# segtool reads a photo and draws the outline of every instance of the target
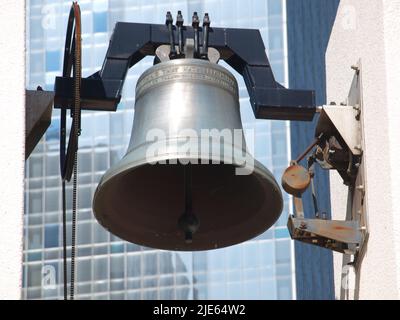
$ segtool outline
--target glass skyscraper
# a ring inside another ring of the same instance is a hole
[[[336,0],[315,1],[311,0],[287,0],[288,59],[289,71],[289,82],[291,88],[315,90],[317,106],[326,104],[326,77],[325,54],[340,1]],[[334,299],[333,262],[332,251],[300,242],[295,242],[296,276],[297,299]],[[302,153],[314,139],[315,129],[318,119],[316,116],[313,122],[291,122],[291,145],[293,158]],[[314,182],[317,187],[317,199],[319,208],[327,213],[330,218],[330,201],[329,178],[328,172],[316,166]],[[303,196],[303,205],[306,218],[314,218],[312,197],[309,189]]]
[[[94,219],[91,208],[92,196],[100,178],[109,167],[122,158],[128,145],[133,121],[136,82],[141,73],[152,65],[153,58],[146,58],[129,71],[124,88],[123,97],[117,112],[83,112],[79,156],[79,176],[77,242],[76,299],[295,299],[293,246],[286,228],[287,215],[290,207],[289,198],[284,194],[285,204],[283,214],[275,226],[257,238],[239,245],[213,251],[183,253],[155,250],[122,241],[106,231]],[[83,35],[83,76],[88,76],[101,68],[113,28],[117,21],[164,23],[165,13],[170,10],[175,16],[178,9],[182,11],[186,24],[190,24],[193,11],[197,11],[201,17],[207,11],[212,21],[212,26],[250,28],[260,29],[277,80],[287,86],[286,0],[192,0],[175,0],[170,2],[158,0],[81,0]],[[60,299],[63,295],[61,201],[61,185],[59,170],[59,110],[55,110],[51,126],[26,165],[26,192],[23,299]],[[33,90],[39,85],[52,91],[55,77],[61,74],[66,25],[71,1],[59,0],[27,0],[27,86]],[[254,119],[243,79],[234,71],[221,62],[236,75],[239,83],[242,120],[244,129],[254,128],[256,140],[251,152],[279,179],[289,160],[289,124],[282,121],[258,121]],[[68,233],[71,226],[71,203],[68,201]],[[67,200],[71,199],[71,190],[69,186]]]

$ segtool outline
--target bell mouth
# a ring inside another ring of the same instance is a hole
[[[190,161],[194,159],[168,157],[168,163],[178,160],[176,164],[149,164],[149,161],[130,161],[129,153],[118,166],[118,170],[112,169],[105,174],[94,195],[93,210],[96,217],[102,226],[120,238],[139,245],[158,249],[182,251],[194,251],[216,249],[240,243],[258,236],[272,226],[279,217],[283,206],[282,195],[279,187],[272,174],[258,161],[254,160],[254,168],[249,175],[236,175],[239,165],[233,163],[209,164],[191,164],[192,184],[192,203],[193,213],[199,221],[199,226],[190,243],[185,242],[185,235],[178,223],[185,209],[184,192],[185,188],[183,160]]]

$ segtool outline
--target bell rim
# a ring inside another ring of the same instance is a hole
[[[96,201],[99,195],[101,189],[102,189],[109,183],[116,178],[120,178],[121,174],[126,175],[132,171],[150,164],[146,160],[134,163],[128,168],[114,174],[109,179],[100,181],[96,189],[92,202],[93,212],[96,219],[105,229],[114,234],[123,240],[142,246],[156,249],[178,251],[186,252],[203,251],[223,248],[242,243],[249,240],[253,239],[262,234],[272,227],[277,222],[283,211],[283,198],[281,189],[272,173],[259,161],[253,158],[254,160],[254,168],[251,175],[255,175],[258,179],[268,180],[269,188],[274,194],[274,198],[276,201],[277,210],[268,216],[273,217],[272,221],[269,225],[265,224],[259,232],[251,234],[250,238],[247,234],[246,238],[238,241],[235,240],[223,245],[216,247],[206,246],[198,248],[188,247],[178,247],[172,248],[168,246],[163,247],[161,246],[151,246],[149,243],[137,241],[133,241],[128,237],[118,232],[115,232],[115,226],[107,225],[104,221],[104,215],[95,209]],[[173,156],[168,159],[174,160]],[[229,163],[229,165],[236,166]]]
[[[261,171],[267,172],[278,188],[280,190],[278,182],[268,168],[265,167],[262,163],[255,159],[253,155],[246,150],[246,146],[240,146],[234,145],[228,150],[227,155],[222,155],[222,156],[225,161],[222,161],[221,155],[212,153],[199,151],[201,152],[188,155],[185,151],[181,152],[175,150],[165,149],[163,153],[160,152],[156,155],[149,156],[145,152],[154,142],[147,142],[128,150],[124,157],[106,171],[103,175],[98,185],[105,183],[106,181],[122,172],[148,164],[161,162],[168,160],[186,160],[190,162],[198,160],[202,161],[215,162],[218,164],[230,164],[238,168],[243,168],[243,164],[236,160],[239,159],[246,159],[244,169],[248,169],[253,170],[259,167]],[[175,145],[179,140],[175,138],[169,138],[169,139],[158,141],[167,145]],[[219,143],[212,142],[209,146],[209,149],[213,150],[214,146],[220,146]],[[203,143],[205,142],[201,139],[193,141],[195,143]],[[136,159],[134,156],[137,155],[142,155]],[[249,162],[254,164],[252,165],[248,165]],[[142,157],[145,153],[147,157]]]

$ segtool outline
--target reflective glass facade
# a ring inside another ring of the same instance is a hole
[[[289,83],[291,88],[312,89],[316,92],[316,102],[319,106],[327,104],[326,97],[326,78],[325,54],[339,5],[339,0],[314,1],[310,0],[287,0],[287,17],[288,49]],[[326,249],[295,241],[295,247],[297,299],[301,300],[320,299],[334,299],[333,260],[333,253]],[[299,155],[306,149],[314,138],[315,129],[318,120],[317,116],[313,122],[291,122],[291,147],[293,155]],[[317,195],[318,207],[327,213],[328,219],[330,215],[330,207],[329,172],[316,166],[314,182],[317,187]],[[314,212],[311,192],[309,190],[303,194],[303,205],[306,218],[314,218]]]
[[[285,207],[282,216],[275,226],[257,238],[236,246],[214,251],[190,253],[169,252],[145,248],[123,241],[105,231],[94,219],[91,209],[91,200],[99,179],[107,169],[124,155],[129,141],[133,120],[136,81],[142,72],[152,65],[152,58],[146,58],[129,71],[125,85],[122,101],[117,112],[83,112],[79,156],[79,181],[77,243],[77,299],[294,299],[293,247],[285,226],[289,207],[289,199],[285,196]],[[285,0],[254,0],[250,1],[230,0],[176,0],[169,3],[159,0],[81,0],[83,32],[83,75],[88,76],[101,68],[113,27],[117,21],[164,23],[165,13],[169,10],[175,15],[178,10],[182,10],[186,23],[190,22],[193,11],[198,11],[201,18],[205,12],[209,12],[213,26],[260,28],[277,81],[287,84]],[[61,184],[59,176],[59,111],[55,110],[52,125],[28,161],[26,168],[26,193],[23,299],[60,299],[62,295],[62,263]],[[27,84],[31,89],[39,85],[52,91],[55,77],[61,73],[66,24],[71,2],[60,0],[29,0],[27,4],[28,31],[27,36]],[[285,122],[273,121],[256,121],[251,110],[246,89],[242,78],[230,69],[238,77],[243,127],[255,129],[255,144],[249,148],[255,157],[270,169],[278,179],[288,162],[289,125]],[[71,226],[71,187],[67,193],[68,222],[68,233]]]

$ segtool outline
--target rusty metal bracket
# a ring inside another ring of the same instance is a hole
[[[290,235],[293,239],[327,248],[339,252],[349,254],[355,254],[358,247],[362,240],[362,236],[360,230],[360,226],[358,221],[340,221],[334,220],[312,219],[298,218],[292,215],[288,219],[288,227]]]
[[[346,217],[345,221],[331,220],[326,220],[320,217],[309,219],[304,217],[301,195],[305,190],[297,188],[294,193],[287,185],[294,186],[300,185],[305,179],[303,171],[293,165],[286,170],[282,179],[282,184],[285,190],[294,196],[295,215],[290,215],[288,221],[288,228],[292,239],[319,246],[354,257],[351,264],[355,266],[359,265],[365,250],[368,237],[368,230],[365,193],[366,189],[363,159],[363,151],[365,147],[363,143],[362,110],[361,62],[351,67],[355,72],[347,100],[339,105],[334,104],[321,107],[319,121],[316,128],[315,137],[321,138],[313,154],[319,165],[324,169],[336,170],[340,174],[348,188],[348,197]],[[312,151],[309,147],[302,155],[302,157]]]

